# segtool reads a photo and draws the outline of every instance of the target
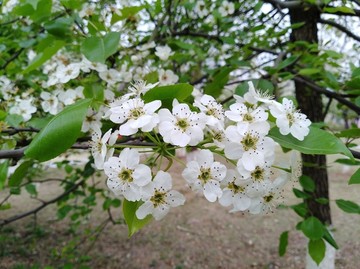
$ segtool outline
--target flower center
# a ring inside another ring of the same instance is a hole
[[[133,175],[133,170],[129,169],[122,169],[118,175],[118,176],[122,181],[127,182],[132,182],[133,180],[132,173]]]
[[[252,122],[253,120],[253,116],[249,113],[247,113],[243,116],[243,120],[248,122]]]
[[[272,201],[274,199],[274,195],[275,194],[271,193],[270,194],[263,197],[264,202],[268,203]]]
[[[249,133],[247,133],[242,140],[241,143],[243,145],[243,149],[246,151],[250,150],[251,149],[256,150],[257,148],[257,143],[259,139],[258,137],[254,136],[253,136]]]
[[[140,108],[133,108],[135,109],[131,109],[129,114],[129,118],[132,119],[137,119],[141,116],[145,114],[144,110]]]
[[[156,207],[162,204],[163,204],[167,203],[165,202],[166,192],[160,192],[159,190],[155,190],[155,194],[150,198],[150,200],[153,204],[155,208]]]
[[[287,117],[288,120],[290,125],[292,125],[294,123],[295,119],[293,114],[291,113],[287,113],[286,117]]]
[[[234,193],[236,194],[239,193],[243,193],[245,190],[245,188],[241,186],[237,185],[233,182],[229,183],[227,187]]]
[[[189,125],[188,121],[185,119],[179,119],[176,124],[176,126],[177,126],[184,131],[186,131],[186,130]]]
[[[211,180],[211,170],[212,169],[208,168],[201,167],[200,170],[200,174],[198,175],[198,179],[203,182],[204,185],[210,178]]]
[[[264,174],[265,170],[264,169],[259,167],[260,166],[256,166],[254,171],[251,173],[251,177],[252,177],[254,181],[258,181],[259,182],[264,180]]]

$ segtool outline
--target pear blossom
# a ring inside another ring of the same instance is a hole
[[[251,201],[251,204],[248,210],[251,214],[257,214],[273,212],[274,209],[282,202],[283,198],[282,194],[283,190],[282,188],[283,182],[282,178],[278,178],[272,183],[265,186],[264,190],[261,191],[257,197],[253,197]]]
[[[234,3],[230,2],[229,2],[225,0],[226,1],[222,1],[222,3],[220,7],[219,8],[219,13],[224,17],[228,15],[229,15],[233,14],[235,10],[234,5]]]
[[[109,189],[113,191],[115,195],[120,195],[124,196],[126,200],[132,201],[136,201],[141,199],[142,195],[142,188],[146,185],[151,182],[151,169],[147,166],[143,164],[139,164],[140,160],[140,156],[137,150],[128,148],[123,149],[118,157],[110,157],[104,164],[104,172],[108,177],[107,181],[107,185]]]
[[[117,106],[110,108],[110,120],[116,123],[121,123],[119,131],[120,135],[131,135],[136,133],[140,129],[145,132],[150,132],[159,122],[159,116],[155,112],[161,105],[161,100],[156,100],[145,104],[143,100],[139,98],[134,98],[126,101]]]
[[[42,109],[43,107],[44,112],[47,112],[53,115],[56,115],[59,111],[58,107],[59,103],[58,97],[55,95],[45,91],[42,91],[40,95],[40,96],[43,100],[41,103]]]
[[[275,103],[274,96],[268,93],[268,91],[264,92],[262,92],[258,90],[256,90],[252,82],[250,80],[248,83],[248,96],[252,96],[251,100],[252,99],[258,102],[264,103],[265,105],[269,105]],[[250,97],[249,98],[250,100]]]
[[[122,95],[122,100],[127,100],[130,98],[135,97],[139,97],[142,95],[143,95],[151,89],[157,86],[160,83],[156,83],[152,84],[151,83],[147,84],[146,81],[140,80],[136,80],[135,82],[131,84],[132,85],[128,87],[129,93],[128,93],[123,96]]]
[[[232,205],[233,209],[229,212],[243,211],[246,210],[250,207],[251,203],[251,198],[247,196],[246,192],[247,184],[237,180],[240,176],[238,172],[233,169],[227,169],[227,175],[220,184],[225,186],[223,189],[223,195],[219,199],[220,204],[226,207]]]
[[[225,156],[232,160],[236,160],[240,159],[245,168],[250,171],[255,169],[256,166],[263,166],[266,160],[273,157],[274,153],[275,143],[270,137],[266,137],[262,135],[255,129],[250,129],[243,133],[238,131],[237,126],[229,126],[225,131],[225,133],[230,142],[226,144],[224,150]]]
[[[203,130],[205,126],[204,114],[192,112],[187,104],[177,104],[174,100],[173,105],[172,113],[167,109],[160,109],[158,113],[160,120],[159,127],[159,132],[162,136],[165,142],[175,145],[183,147],[187,145],[194,146],[198,144],[202,140],[204,136]]]
[[[222,105],[217,102],[212,96],[204,94],[199,100],[195,100],[194,105],[195,106],[199,108],[201,112],[203,112],[206,116],[206,124],[210,126],[223,126],[224,120],[224,111]]]
[[[201,150],[195,154],[195,160],[188,162],[186,167],[183,172],[182,175],[192,189],[202,192],[207,200],[211,202],[215,202],[219,198],[222,196],[222,191],[220,187],[220,183],[225,177],[227,172],[227,168],[219,162],[215,162],[213,154],[210,150]]]
[[[198,0],[200,1],[196,1],[196,4],[194,8],[194,13],[197,14],[198,17],[201,18],[205,17],[209,12],[206,7],[205,2],[202,0]]]
[[[301,141],[309,134],[309,126],[311,125],[311,121],[307,118],[305,114],[299,112],[295,107],[292,101],[284,97],[282,104],[278,103],[274,103],[274,104],[270,106],[270,111],[272,115],[276,118],[276,124],[279,128],[279,130],[282,135],[286,135],[290,133],[296,138]]]
[[[179,78],[172,70],[168,70],[160,69],[158,73],[159,77],[159,84],[162,85],[168,85],[173,84],[177,82]]]
[[[80,64],[76,63],[72,63],[66,66],[62,65],[60,65],[56,70],[56,75],[58,78],[59,82],[64,84],[68,82],[73,79],[77,78],[79,76],[80,72]]]
[[[122,81],[122,77],[120,72],[114,69],[110,69],[108,70],[104,70],[106,71],[99,72],[99,76],[102,80],[106,81],[109,85],[113,85],[121,81]]]
[[[91,152],[94,159],[94,164],[97,169],[102,170],[104,166],[104,162],[108,160],[113,154],[114,152],[114,148],[107,149],[109,145],[110,147],[114,145],[117,139],[118,135],[118,131],[116,131],[112,133],[112,129],[109,129],[101,138],[101,131],[102,130],[98,129],[97,130],[93,130],[92,134],[92,138],[90,144],[91,148]]]
[[[14,105],[10,107],[9,112],[11,114],[16,114],[22,116],[22,117],[25,122],[30,120],[32,116],[32,114],[36,112],[38,110],[37,109],[33,104],[33,98],[22,99],[17,96],[15,100],[15,104]]]
[[[144,219],[148,215],[153,215],[156,220],[162,219],[169,211],[171,207],[176,207],[185,204],[185,197],[179,192],[175,190],[172,190],[172,182],[171,175],[168,173],[160,170],[157,173],[152,182],[143,187],[142,192],[142,200],[145,202],[136,210],[136,215],[138,219]]]
[[[257,107],[253,109],[252,107],[248,107],[243,103],[237,102],[229,106],[230,110],[226,111],[225,114],[227,118],[237,123],[237,127],[240,133],[243,133],[250,129],[254,129],[256,128],[259,133],[265,135],[269,132],[270,126],[267,121],[268,117],[268,114],[263,107]]]
[[[88,110],[82,125],[81,130],[84,133],[89,131],[92,130],[100,129],[101,125],[102,125],[101,120],[101,114],[90,108]]]
[[[159,57],[160,59],[164,61],[168,60],[168,58],[174,54],[171,49],[168,45],[164,45],[166,46],[158,46],[154,49],[156,50],[155,55]]]

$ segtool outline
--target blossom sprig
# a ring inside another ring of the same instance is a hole
[[[151,214],[156,220],[162,219],[169,212],[170,208],[179,206],[185,203],[185,197],[179,192],[172,189],[172,178],[169,170],[174,160],[180,162],[184,167],[182,175],[190,189],[201,194],[210,202],[217,202],[226,207],[231,206],[230,212],[245,211],[256,214],[272,211],[282,196],[283,187],[290,177],[273,171],[278,168],[275,164],[275,141],[268,135],[271,128],[279,128],[281,134],[289,134],[302,141],[309,132],[310,119],[298,111],[290,100],[284,98],[283,103],[276,102],[271,95],[259,93],[250,82],[249,91],[243,96],[235,96],[235,102],[227,110],[211,96],[205,94],[199,97],[191,105],[174,99],[171,108],[163,107],[161,100],[147,101],[143,99],[144,93],[152,90],[156,85],[138,81],[129,87],[129,92],[110,104],[105,116],[113,122],[113,131],[108,131],[102,136],[98,132],[94,132],[92,152],[97,169],[103,169],[108,178],[107,185],[116,195],[123,197],[129,201],[136,201],[141,203],[136,212],[137,218],[142,219]],[[187,163],[175,156],[174,149],[192,149],[191,159]],[[127,144],[117,147],[115,142],[117,134],[135,141],[143,141],[139,144]],[[162,160],[169,160],[167,167],[162,171]],[[142,143],[147,140],[152,145]],[[275,122],[269,121],[275,118]]]

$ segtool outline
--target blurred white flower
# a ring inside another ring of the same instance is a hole
[[[164,69],[160,69],[158,73],[159,77],[159,84],[162,85],[167,85],[174,84],[178,81],[179,77],[171,70],[167,70],[165,71]]]
[[[127,200],[132,201],[136,201],[141,199],[141,195],[142,193],[141,188],[151,182],[151,171],[149,167],[143,164],[139,164],[140,160],[140,156],[137,150],[128,148],[123,149],[118,157],[110,157],[109,160],[104,163],[104,173],[108,176],[107,185],[116,195],[120,195],[124,196]]]
[[[142,199],[145,202],[137,209],[136,214],[137,218],[143,219],[149,214],[153,215],[156,220],[162,219],[169,211],[171,207],[175,207],[185,204],[185,197],[179,192],[175,190],[172,190],[172,182],[171,175],[168,173],[160,170],[151,182],[142,189]]]
[[[160,59],[164,61],[169,60],[167,59],[175,53],[173,52],[172,52],[171,48],[167,45],[163,46],[157,46],[156,49],[155,55],[159,57]]]

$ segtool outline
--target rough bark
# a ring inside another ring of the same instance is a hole
[[[315,198],[329,198],[328,181],[328,176],[326,166],[326,156],[322,155],[304,155],[303,153],[302,158],[304,163],[303,170],[303,174],[312,178],[315,182],[316,189],[313,195],[312,199],[307,199],[307,204],[309,209],[309,213],[319,219],[325,224],[331,224],[331,217],[329,204],[324,205],[316,202]],[[306,22],[301,28],[293,29],[291,36],[292,41],[306,41],[312,43],[318,43],[318,36],[317,21],[320,15],[316,6],[312,7],[301,7],[289,10],[291,22],[292,23]],[[321,94],[311,90],[303,83],[295,81],[296,97],[298,101],[300,110],[308,116],[311,121],[316,122],[320,122],[324,120],[322,98]]]

